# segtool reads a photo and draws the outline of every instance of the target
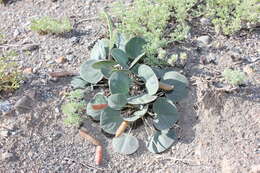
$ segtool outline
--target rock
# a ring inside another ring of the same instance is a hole
[[[2,103],[0,100],[0,115],[3,114],[8,113],[6,112],[11,112],[12,108],[12,104],[8,101],[3,101]]]
[[[33,51],[39,49],[39,45],[35,44],[27,44],[29,45],[25,45],[22,47],[22,51]]]
[[[33,73],[33,68],[29,67],[30,68],[26,68],[23,70],[23,74],[28,75]]]
[[[5,129],[1,129],[3,130],[0,130],[0,137],[8,137],[9,135],[9,131]]]
[[[251,166],[251,169],[249,173],[260,173],[260,165],[255,165]]]
[[[200,20],[200,23],[204,25],[209,25],[211,23],[210,19],[202,17]]]
[[[70,40],[72,44],[76,44],[79,43],[80,39],[79,37],[75,37],[75,36],[70,39]]]
[[[32,108],[33,104],[33,99],[30,97],[26,95],[27,96],[24,96],[17,101],[14,106],[15,110],[20,114],[26,113],[30,111],[31,109],[32,111],[33,106]]]
[[[67,60],[65,57],[62,56],[60,57],[55,60],[57,62],[55,63],[61,64],[65,63]]]
[[[75,59],[76,57],[76,56],[71,54],[71,56],[70,54],[67,58],[67,60],[71,61]]]
[[[15,157],[16,156],[12,153],[8,152],[3,152],[2,154],[1,152],[0,159],[2,161],[9,161],[14,159]]]
[[[203,36],[201,36],[197,38],[197,43],[199,47],[206,47],[210,44],[211,40],[209,36],[205,35]]]

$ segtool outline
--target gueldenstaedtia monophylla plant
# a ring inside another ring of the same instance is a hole
[[[103,91],[96,94],[86,106],[86,114],[93,119],[100,122],[100,126],[103,131],[116,136],[112,140],[113,150],[122,154],[132,154],[138,149],[139,143],[136,137],[132,135],[132,130],[133,126],[138,119],[142,119],[149,137],[147,141],[147,146],[148,150],[154,153],[160,153],[171,147],[176,140],[176,136],[173,127],[178,120],[180,115],[177,110],[175,103],[187,96],[188,90],[188,81],[185,76],[175,71],[166,71],[159,68],[151,67],[141,63],[145,55],[143,48],[146,42],[142,37],[135,37],[126,42],[122,34],[117,34],[114,45],[110,50],[109,47],[109,40],[104,39],[97,41],[91,52],[91,57],[80,66],[80,76],[75,77],[71,83],[74,88],[85,88],[87,84],[101,86]],[[147,119],[151,119],[152,124],[148,123]],[[128,128],[129,132],[125,133]]]

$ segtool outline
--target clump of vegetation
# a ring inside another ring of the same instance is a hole
[[[58,20],[50,17],[43,17],[39,19],[32,20],[30,28],[32,28],[30,29],[37,32],[40,34],[49,34],[47,33],[56,34],[60,34],[71,31],[72,30],[72,26],[69,20],[69,19]]]
[[[83,112],[84,114],[84,109],[86,105],[86,103],[84,100],[84,91],[80,89],[78,89],[69,93],[67,97],[67,103],[63,105],[62,106],[61,108],[63,113],[67,116],[64,122],[67,125],[79,125],[83,119],[82,116]]]
[[[259,1],[257,0],[206,0],[206,6],[205,11],[204,13],[212,19],[213,24],[214,24],[217,31],[222,31],[224,34],[229,35],[241,29],[243,21],[244,22],[259,22],[260,20],[259,15],[260,11],[259,4],[258,6]]]
[[[93,48],[91,52],[91,57],[84,63],[80,66],[80,75],[72,80],[72,85],[78,87],[82,87],[86,86],[86,82],[95,86],[101,86],[102,91],[96,94],[86,106],[86,115],[92,119],[100,122],[100,126],[103,131],[116,136],[113,139],[112,144],[114,151],[124,154],[131,154],[138,150],[139,144],[138,139],[130,133],[138,120],[142,120],[145,125],[146,130],[149,137],[147,143],[147,149],[154,153],[160,153],[171,147],[176,140],[175,132],[173,128],[179,118],[179,114],[176,107],[175,103],[187,96],[188,90],[188,81],[186,77],[175,71],[167,71],[157,68],[153,68],[142,63],[146,55],[143,48],[146,42],[142,37],[134,37],[125,42],[118,36],[110,50],[109,45],[109,40],[103,39],[98,41]],[[148,123],[147,119],[152,119],[152,124]],[[131,129],[128,133],[124,133],[127,129]],[[68,105],[64,105],[63,108],[68,108]],[[75,113],[74,108],[71,112]]]
[[[122,3],[117,3],[113,8],[113,15],[118,18],[120,22],[116,23],[117,29],[128,37],[141,36],[145,38],[148,42],[145,48],[147,55],[149,55],[149,59],[146,59],[148,64],[157,64],[158,62],[154,55],[156,55],[159,48],[163,48],[170,42],[178,40],[182,40],[186,38],[189,31],[189,27],[187,23],[188,19],[188,12],[194,4],[195,4],[196,0],[187,0],[183,1],[175,0],[156,0],[152,1],[142,0],[136,0],[129,6]]]
[[[231,84],[234,85],[239,85],[244,83],[246,79],[246,76],[244,72],[237,70],[227,69],[226,68],[222,74],[225,80]]]
[[[5,55],[5,56],[0,57],[0,92],[5,91],[12,91],[18,88],[19,88],[21,79],[22,79],[21,74],[18,70],[18,65],[13,61],[11,56],[9,55],[10,56]]]

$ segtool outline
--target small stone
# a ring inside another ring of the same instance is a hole
[[[31,110],[32,110],[33,99],[28,96],[24,96],[18,100],[15,104],[14,107],[16,111],[20,114],[22,114],[30,111]]]
[[[9,131],[5,129],[1,130],[0,131],[0,136],[3,137],[8,137],[9,135]]]
[[[13,153],[7,152],[3,152],[5,153],[1,153],[0,158],[0,160],[4,161],[8,161],[13,159],[15,157]]]
[[[252,168],[251,169],[249,173],[259,173],[260,171],[260,165],[254,165],[250,167]]]
[[[32,74],[33,72],[33,68],[29,67],[30,68],[26,68],[23,70],[23,74],[28,75],[28,74]]]
[[[0,112],[7,112],[11,111],[12,107],[12,105],[9,101],[5,101],[1,102],[0,100]]]
[[[67,58],[67,60],[71,61],[77,57],[74,55],[69,55]]]
[[[33,51],[39,49],[39,45],[35,44],[30,44],[26,45],[22,47],[22,51]]]
[[[210,23],[210,19],[202,17],[200,20],[200,23],[204,25],[209,25]]]
[[[255,72],[255,68],[254,70],[250,65],[246,65],[243,69],[243,71],[249,75],[253,74]]]
[[[55,63],[61,64],[66,62],[68,60],[64,57],[62,56],[60,57],[55,60],[57,62]]]
[[[209,36],[205,35],[203,36],[201,36],[197,38],[197,40],[198,46],[203,47],[205,47],[209,45],[211,40]]]
[[[72,37],[70,40],[72,43],[73,44],[79,43],[80,39],[79,37]]]

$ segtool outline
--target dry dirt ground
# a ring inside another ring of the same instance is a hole
[[[76,128],[68,127],[63,124],[64,115],[59,111],[62,101],[61,93],[69,89],[70,78],[66,78],[55,80],[49,78],[47,73],[51,71],[64,70],[77,70],[79,65],[89,57],[89,49],[97,39],[104,36],[106,32],[105,23],[98,20],[98,12],[112,1],[58,0],[54,2],[50,0],[20,0],[6,6],[0,5],[0,32],[5,35],[7,42],[0,47],[0,53],[15,50],[18,54],[17,59],[21,69],[33,67],[33,73],[26,75],[25,81],[20,89],[13,94],[2,98],[1,104],[5,103],[11,107],[26,94],[36,92],[31,105],[34,109],[24,113],[16,113],[12,112],[6,115],[0,113],[0,173],[30,172],[50,173],[54,172],[85,173],[92,172],[117,173],[140,173],[144,172],[165,173],[244,173],[260,171],[260,136],[259,132],[260,118],[260,60],[260,36],[259,31],[242,31],[237,35],[229,38],[214,34],[210,26],[206,27],[200,27],[200,20],[194,21],[194,28],[189,39],[184,43],[172,46],[168,51],[173,53],[184,51],[190,56],[183,66],[182,71],[190,79],[190,88],[189,97],[177,105],[182,117],[178,124],[178,142],[166,152],[156,155],[147,151],[144,142],[147,136],[142,127],[135,129],[133,133],[140,139],[140,149],[132,155],[126,156],[112,152],[111,139],[101,133],[97,123],[86,121],[84,126],[103,143],[105,149],[103,162],[101,166],[94,166],[95,147],[80,137]],[[31,19],[43,16],[51,16],[59,18],[68,16],[74,25],[74,31],[61,36],[46,35],[42,36],[30,31],[29,26]],[[246,84],[234,90],[228,88],[220,74],[226,68],[241,68],[252,66],[255,70],[251,72],[246,69],[248,77]],[[200,49],[196,43],[196,39],[202,35],[210,36],[211,40]],[[58,63],[54,60],[62,56],[69,60],[63,64]],[[28,50],[28,45],[37,45],[37,49]],[[89,98],[93,97],[93,93],[89,92]]]

